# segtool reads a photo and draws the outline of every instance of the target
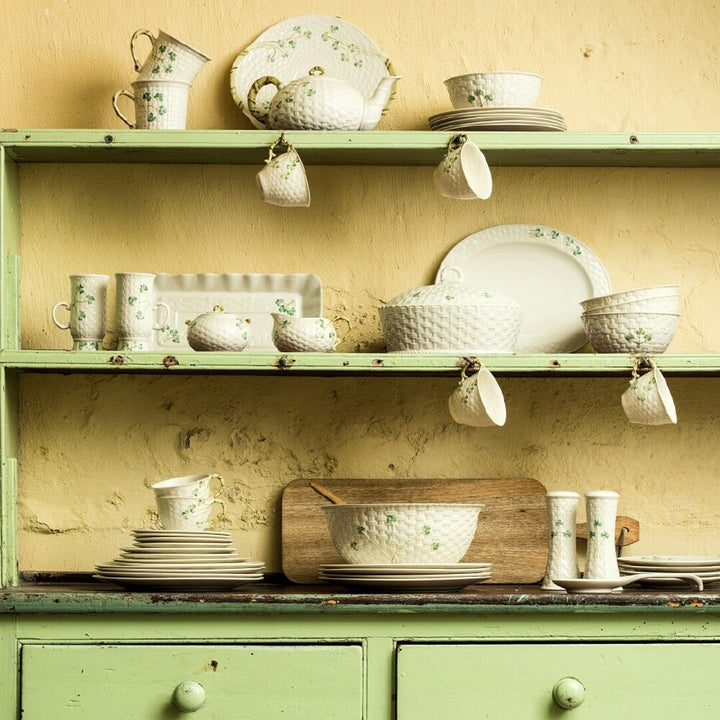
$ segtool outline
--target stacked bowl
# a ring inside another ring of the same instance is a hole
[[[665,352],[675,333],[678,321],[680,297],[677,286],[666,285],[641,288],[588,299],[580,303],[583,310],[581,318],[590,343],[597,352],[608,353],[656,354]]]

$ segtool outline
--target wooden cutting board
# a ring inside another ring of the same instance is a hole
[[[480,515],[476,534],[464,562],[492,562],[492,584],[536,583],[542,580],[545,572],[548,548],[547,515],[544,485],[533,479],[334,479],[315,479],[347,502],[432,502],[485,503]],[[320,564],[344,562],[333,546],[322,507],[329,502],[312,489],[305,478],[289,483],[284,489],[282,497],[282,568],[288,579],[296,583],[317,584]]]

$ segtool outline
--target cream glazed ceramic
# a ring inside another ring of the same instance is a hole
[[[494,377],[485,367],[481,367],[479,371],[467,377],[463,368],[462,379],[451,395],[448,402],[451,415],[456,422],[475,427],[494,426],[501,426],[505,424],[506,418],[506,407],[502,391]]]
[[[162,79],[158,80],[136,81],[132,83],[132,91],[124,89],[116,92],[112,98],[112,103],[115,114],[127,125],[131,128],[165,130],[186,129],[187,107],[190,87],[190,83]],[[126,97],[134,103],[135,119],[134,123],[124,115],[118,104],[121,97]]]
[[[221,494],[224,488],[224,480],[220,475],[214,474],[181,476],[165,479],[152,484],[151,486],[156,496],[173,496],[203,498],[207,498],[216,497]],[[213,492],[211,485],[213,480],[217,481],[218,485],[217,489]]]
[[[198,73],[210,59],[207,55],[166,33],[160,30],[156,37],[147,29],[138,29],[133,33],[130,43],[130,49],[138,80],[171,80],[192,83]],[[142,63],[137,57],[136,44],[140,37],[145,37],[150,40],[152,48],[149,54]]]
[[[491,72],[472,73],[453,77],[444,81],[454,108],[515,106],[526,107],[531,107],[536,104],[540,91],[542,80],[541,76],[534,73],[507,71],[495,71]]]
[[[215,305],[211,313],[205,313],[192,320],[187,320],[187,337],[190,347],[197,351],[242,351],[247,347],[250,337],[249,320],[232,313],[226,313],[221,305]]]
[[[549,550],[546,571],[542,586],[542,590],[553,591],[560,591],[565,589],[554,582],[554,578],[579,578],[580,574],[577,559],[576,536],[576,521],[577,509],[580,497],[579,493],[571,491],[551,491],[546,494],[546,500],[548,512],[549,536]]]
[[[258,174],[256,178],[263,200],[268,203],[286,207],[306,207],[310,205],[311,198],[308,180],[302,160],[293,145],[284,141],[282,137],[270,146],[269,155],[265,162],[265,166]],[[285,146],[285,152],[276,152],[277,148]]]
[[[617,492],[605,490],[588,491],[585,496],[586,506],[586,520],[588,528],[587,555],[583,578],[588,579],[598,580],[603,579],[616,579],[620,577],[617,560],[615,541],[615,531],[617,508],[619,497]]]
[[[151,335],[154,329],[160,329],[167,324],[170,312],[169,307],[164,302],[156,302],[154,296],[154,289],[155,273],[116,273],[116,329],[119,350],[148,350]],[[165,312],[164,318],[160,323],[154,320],[156,308],[162,308]]]
[[[334,349],[345,336],[351,327],[349,321],[341,317],[330,318],[318,317],[300,317],[292,316],[282,313],[272,313],[274,323],[273,336],[273,341],[277,349],[283,352],[329,352]],[[335,324],[339,322],[347,323],[346,332],[342,337],[338,335]]]
[[[156,501],[159,519],[162,526],[165,530],[188,531],[204,531],[211,522],[211,514],[215,507],[220,507],[220,512],[212,519],[212,523],[224,519],[224,503],[216,498],[211,498],[175,496],[156,496]]]
[[[440,164],[434,170],[433,178],[436,189],[442,195],[449,198],[465,200],[480,199],[487,199],[492,194],[492,176],[486,160],[480,149],[465,135],[459,135],[450,142],[447,152]]]
[[[677,414],[674,402],[666,381],[660,370],[652,363],[651,370],[638,376],[636,364],[630,384],[621,397],[621,401],[624,412],[631,423],[648,425],[677,424]]]
[[[262,76],[255,81],[248,92],[247,103],[249,110],[259,123],[271,129],[324,130],[371,130],[378,124],[383,110],[390,97],[394,83],[400,76],[389,76],[381,78],[373,94],[367,99],[351,84],[342,79],[326,76],[324,68],[317,66],[310,69],[307,76],[294,80],[283,85],[275,76]],[[260,108],[257,102],[257,93],[267,85],[272,85],[278,88],[267,111]]]
[[[101,350],[106,327],[106,300],[108,280],[108,275],[86,274],[70,275],[70,302],[62,301],[55,304],[52,309],[53,321],[57,327],[64,330],[69,329],[73,340],[73,350],[90,351],[97,351]],[[70,312],[69,322],[65,323],[57,319],[57,310],[62,307]]]

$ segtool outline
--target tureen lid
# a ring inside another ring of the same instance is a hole
[[[466,283],[440,283],[433,285],[416,287],[399,294],[388,302],[385,307],[403,307],[423,305],[482,305],[487,307],[522,308],[520,304],[508,295],[483,286]]]

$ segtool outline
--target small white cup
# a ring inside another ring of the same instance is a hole
[[[112,98],[112,103],[115,113],[125,124],[134,129],[160,129],[164,130],[175,129],[181,130],[186,128],[186,122],[188,99],[190,87],[190,83],[164,80],[142,80],[131,83],[132,91],[125,89],[117,91]],[[135,121],[133,122],[124,115],[120,109],[118,104],[120,97],[126,97],[134,103]]]
[[[340,343],[350,330],[350,323],[346,318],[337,316],[331,319],[320,317],[298,317],[280,313],[271,313],[273,320],[273,342],[278,350],[282,352],[330,352]],[[348,324],[345,333],[339,337],[335,326],[339,321]]]
[[[637,364],[633,371],[633,377],[630,382],[629,388],[622,394],[621,399],[623,410],[631,423],[649,425],[677,424],[677,415],[675,405],[666,381],[660,370],[651,362],[651,370],[641,375],[637,374]]]
[[[436,189],[443,196],[455,199],[466,200],[485,199],[489,198],[492,192],[492,176],[487,162],[481,150],[465,135],[459,135],[449,143],[447,152],[443,159],[434,171],[433,178]]]
[[[216,474],[194,475],[182,476],[165,479],[154,483],[151,486],[156,496],[177,497],[212,498],[219,496],[223,492],[224,486],[224,481],[222,477]],[[211,488],[211,484],[213,480],[218,481],[218,486],[213,493]]]
[[[156,496],[156,504],[161,525],[165,530],[188,531],[204,531],[210,524],[214,524],[225,518],[224,503],[216,498],[204,498],[177,496]],[[221,511],[212,519],[211,513],[216,505]]]
[[[450,396],[448,403],[451,416],[458,423],[476,427],[493,426],[503,426],[506,421],[506,407],[502,391],[494,377],[484,366],[478,372],[468,377],[463,370],[461,381]]]
[[[268,158],[265,167],[257,174],[256,179],[261,191],[262,198],[266,203],[287,207],[306,207],[310,205],[310,193],[309,186],[303,163],[293,145],[280,138],[271,145]],[[278,154],[274,151],[281,145],[287,148],[285,152]]]
[[[52,309],[52,318],[57,327],[64,330],[69,329],[73,340],[73,350],[90,351],[101,351],[106,328],[106,300],[108,280],[108,275],[87,274],[70,275],[70,302],[62,301],[55,304]],[[66,308],[70,315],[68,323],[64,323],[57,319],[57,312],[60,307]]]
[[[163,329],[169,320],[170,308],[166,303],[154,300],[154,282],[157,275],[150,273],[116,273],[116,329],[119,350],[148,350],[153,330]],[[162,321],[154,322],[157,307],[164,309],[165,315]]]
[[[148,29],[137,29],[131,37],[130,48],[138,80],[151,80],[168,79],[192,83],[197,74],[210,59],[207,55],[161,30],[155,37]],[[150,40],[152,45],[150,53],[142,63],[139,59],[136,52],[136,42],[143,36]]]

